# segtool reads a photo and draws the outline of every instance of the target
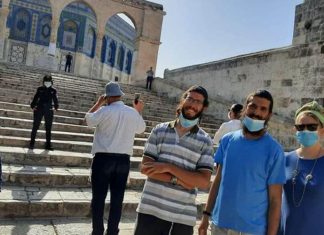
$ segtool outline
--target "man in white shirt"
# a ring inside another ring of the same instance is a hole
[[[214,144],[217,145],[218,145],[220,140],[224,135],[228,133],[236,130],[241,129],[241,121],[239,120],[240,118],[243,107],[241,104],[233,104],[229,110],[228,115],[228,119],[229,117],[230,121],[223,123],[220,127],[215,134],[214,139]]]
[[[91,169],[92,197],[91,207],[92,209],[92,235],[102,235],[104,231],[103,215],[108,188],[110,189],[110,209],[106,235],[116,235],[119,231],[118,226],[121,215],[123,199],[130,167],[130,157],[133,153],[133,146],[135,134],[144,132],[146,125],[141,115],[144,105],[143,101],[133,102],[133,108],[125,105],[120,98],[125,94],[121,91],[119,83],[111,82],[106,85],[106,94],[99,97],[98,101],[88,112],[85,117],[88,127],[96,127],[95,131],[93,144],[91,152],[94,156]]]

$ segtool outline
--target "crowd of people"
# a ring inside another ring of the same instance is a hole
[[[197,222],[198,212],[195,203],[198,189],[210,191],[198,228],[199,235],[206,235],[210,229],[212,235],[323,235],[324,226],[321,220],[324,213],[324,172],[324,148],[320,145],[324,135],[324,108],[315,101],[306,104],[296,110],[294,127],[296,140],[301,146],[295,150],[285,153],[282,146],[268,131],[268,124],[271,118],[274,105],[272,95],[267,90],[258,90],[248,95],[244,105],[234,103],[228,111],[229,122],[223,123],[215,134],[214,141],[199,125],[202,116],[208,107],[209,102],[207,90],[197,84],[184,92],[176,109],[174,120],[159,124],[153,128],[145,145],[141,166],[141,173],[147,176],[137,211],[136,225],[134,231],[135,235],[169,234],[174,235],[192,235]],[[130,168],[130,158],[132,154],[135,135],[145,131],[146,126],[142,116],[144,101],[138,98],[131,108],[122,102],[123,92],[117,82],[108,82],[105,88],[105,92],[85,115],[86,124],[90,127],[95,127],[95,131],[92,149],[93,159],[91,167],[92,199],[91,203],[92,215],[92,235],[118,235],[123,200]],[[52,150],[51,141],[51,129],[53,118],[53,110],[58,110],[58,101],[51,76],[44,76],[42,86],[38,88],[31,105],[34,112],[34,121],[29,148],[34,149],[36,134],[43,116],[45,117],[46,140],[45,149]],[[110,208],[107,228],[105,233],[103,217],[107,192],[110,191]],[[210,185],[210,181],[214,170],[216,175]],[[216,144],[217,150],[213,151]]]

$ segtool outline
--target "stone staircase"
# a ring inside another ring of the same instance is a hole
[[[44,71],[17,68],[0,63],[0,155],[2,159],[4,184],[0,196],[0,219],[13,218],[27,218],[90,217],[91,188],[89,179],[92,156],[90,152],[92,144],[94,129],[87,127],[83,119],[86,112],[95,102],[98,96],[103,94],[105,82],[97,80],[56,73],[51,73],[54,79],[54,87],[57,88],[60,107],[55,114],[52,130],[52,143],[55,151],[47,151],[43,149],[45,142],[45,134],[43,122],[37,134],[35,149],[30,151],[27,147],[29,143],[32,124],[32,111],[29,106],[37,87],[41,85],[42,78]],[[166,97],[160,97],[152,92],[148,92],[142,88],[130,85],[120,84],[125,94],[122,101],[131,106],[135,91],[141,93],[145,104],[143,116],[146,121],[147,127],[144,133],[136,136],[134,143],[134,153],[131,159],[131,170],[123,206],[123,215],[134,215],[141,193],[142,188],[146,177],[139,172],[139,166],[143,152],[144,145],[149,134],[153,127],[160,122],[169,121],[174,119],[176,103]],[[217,120],[205,115],[201,125],[212,137],[222,120]],[[207,197],[207,192],[199,192],[197,203],[200,212]],[[109,207],[109,194],[107,200],[107,211]]]

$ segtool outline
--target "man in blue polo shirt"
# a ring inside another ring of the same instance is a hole
[[[216,176],[210,191],[208,200],[199,229],[199,235],[205,235],[207,231],[209,215],[211,218],[212,235],[246,234],[261,235],[276,235],[278,228],[280,216],[282,186],[285,182],[284,155],[282,148],[277,141],[273,139],[267,131],[267,125],[272,113],[273,99],[270,93],[265,90],[260,90],[249,95],[246,101],[242,129],[228,134],[221,139],[219,147],[214,157],[218,165]]]

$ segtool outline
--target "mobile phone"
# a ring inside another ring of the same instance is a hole
[[[134,103],[137,104],[138,104],[139,98],[140,100],[141,93],[135,93]]]

